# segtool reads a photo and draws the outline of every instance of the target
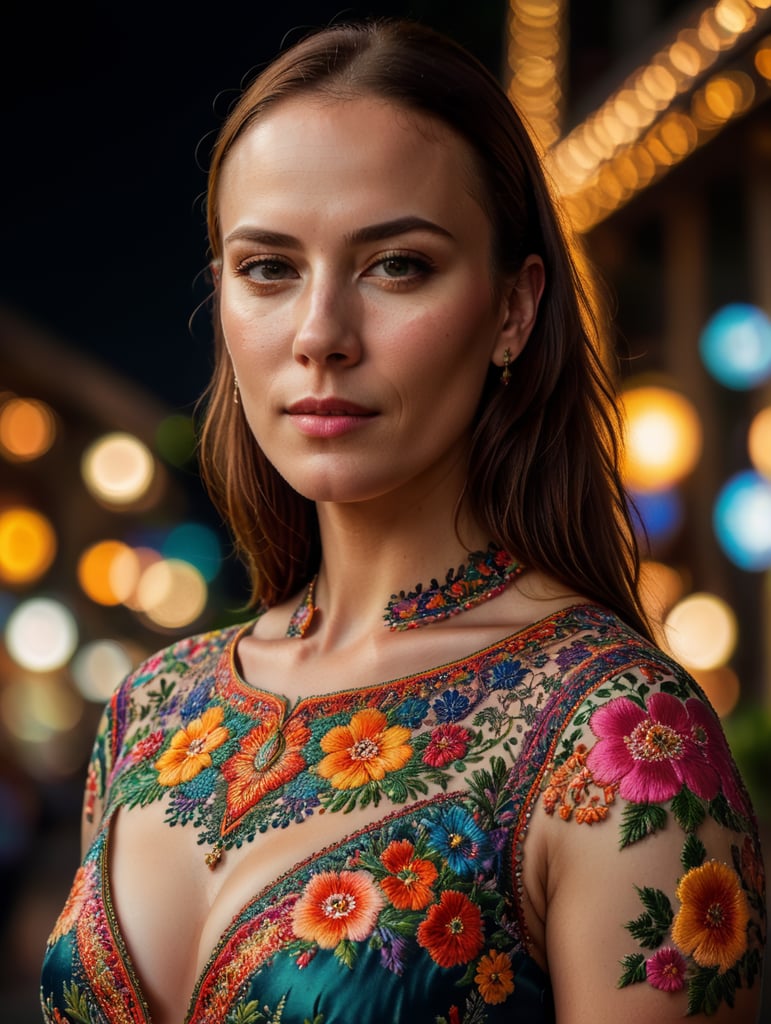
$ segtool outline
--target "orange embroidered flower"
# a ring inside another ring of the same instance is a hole
[[[268,793],[273,791],[292,779],[306,767],[306,762],[301,752],[311,735],[307,727],[300,719],[291,718],[280,729],[275,721],[262,724],[248,733],[241,743],[240,748],[222,767],[222,773],[229,783],[226,798],[227,811],[223,831],[223,836],[255,805]]]
[[[78,868],[74,878],[72,887],[61,912],[47,941],[47,945],[51,946],[60,938],[70,932],[75,926],[81,911],[86,902],[94,893],[96,886],[96,870],[93,861]]]
[[[382,780],[387,773],[403,767],[412,756],[413,748],[407,741],[410,737],[410,730],[402,726],[386,727],[387,720],[385,715],[377,709],[365,709],[354,714],[348,726],[335,726],[323,737],[320,744],[326,755],[318,765],[318,773],[324,778],[329,779],[334,787],[340,789],[353,789],[364,785],[373,780]]]
[[[210,752],[220,746],[228,739],[229,733],[228,729],[221,725],[224,715],[223,708],[216,706],[207,710],[198,718],[192,720],[172,737],[169,749],[164,752],[153,766],[159,771],[158,783],[163,786],[174,786],[191,780],[202,770],[210,766],[212,761]]]
[[[480,908],[465,895],[453,890],[446,890],[442,895],[439,903],[430,907],[425,920],[417,928],[417,942],[426,949],[433,960],[441,967],[450,967],[471,961],[480,951],[483,945],[482,918]]]
[[[345,871],[339,872],[325,871],[312,876],[293,910],[293,926],[296,937],[314,942],[321,948],[335,948],[342,940],[363,941],[372,934],[378,914],[386,903],[370,872],[363,871]]]
[[[481,995],[484,1001],[489,1004],[501,1004],[514,990],[513,972],[509,958],[505,954],[493,949],[481,958],[474,979],[478,986]]]
[[[422,909],[430,903],[433,897],[431,886],[436,879],[438,872],[436,867],[431,861],[414,857],[414,845],[408,840],[392,841],[381,856],[381,863],[392,874],[381,881],[381,887],[395,908],[417,910]]]
[[[604,785],[602,799],[598,794],[590,795],[592,788],[598,788],[592,773],[587,766],[587,747],[580,743],[563,764],[553,772],[542,798],[544,808],[550,816],[556,811],[562,820],[569,820],[575,810],[575,821],[580,824],[585,823],[590,825],[607,817],[609,805],[614,801],[619,783]]]
[[[747,949],[747,925],[750,917],[748,904],[737,873],[723,862],[710,861],[688,871],[679,882],[676,894],[682,905],[672,925],[672,938],[676,945],[687,954],[691,954],[696,963],[705,967],[718,967],[721,974],[731,968]]]

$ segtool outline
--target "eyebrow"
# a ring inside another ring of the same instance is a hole
[[[407,216],[359,228],[344,237],[349,244],[355,244],[379,241],[399,235],[417,231],[428,232],[442,237],[453,238],[451,232],[435,223],[416,216]],[[301,242],[296,238],[288,234],[250,226],[238,227],[224,239],[225,244],[235,241],[245,241],[283,248],[301,249]]]

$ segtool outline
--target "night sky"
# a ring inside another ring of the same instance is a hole
[[[207,256],[202,198],[209,145],[242,78],[276,54],[284,43],[330,21],[358,15],[407,14],[455,36],[496,70],[505,18],[503,2],[485,0],[470,14],[436,2],[337,4],[292,1],[273,6],[223,2],[195,8],[157,3],[41,6],[14,4],[3,16],[4,59],[2,69],[2,152],[0,304],[73,349],[83,352],[141,384],[172,407],[189,411],[205,384],[210,366],[210,332],[206,310],[195,313],[206,293],[201,274]]]

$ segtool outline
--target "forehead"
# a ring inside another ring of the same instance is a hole
[[[323,204],[328,210],[351,205],[354,198],[389,204],[398,201],[438,205],[458,204],[461,211],[480,213],[482,188],[472,147],[440,120],[376,97],[339,98],[313,93],[280,100],[237,138],[224,161],[217,193],[217,208],[223,228],[245,201],[257,205],[261,199]]]

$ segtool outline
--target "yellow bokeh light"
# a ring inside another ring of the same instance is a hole
[[[153,624],[165,629],[174,629],[188,626],[198,618],[205,608],[208,595],[208,587],[200,571],[191,564],[179,559],[162,559],[150,565],[142,574],[137,590],[136,601],[139,608]]]
[[[740,683],[737,673],[730,667],[725,665],[712,670],[700,669],[692,669],[691,673],[702,688],[713,707],[719,716],[723,718],[730,714],[738,703],[740,692]]]
[[[640,386],[627,389],[622,395],[622,405],[626,422],[626,439],[623,470],[625,483],[630,489],[645,492],[665,490],[677,484],[693,470],[701,454],[702,442],[702,428],[697,412],[689,400],[674,390],[658,386]]]
[[[10,734],[24,743],[46,743],[57,734],[70,732],[77,726],[82,717],[84,705],[82,698],[58,678],[46,675],[38,675],[12,679],[0,694],[0,719]]]
[[[34,510],[23,507],[13,507],[0,512],[0,581],[11,584],[27,584],[40,578],[48,569],[55,558],[57,546],[54,528],[46,517]]]
[[[84,454],[82,462],[82,475],[88,489],[97,499],[110,505],[125,506],[134,504],[146,495],[155,477],[155,461],[151,452],[139,439],[128,433],[116,432],[104,436],[92,444]]]
[[[751,461],[756,470],[765,476],[771,478],[771,406],[767,406],[756,414],[751,421],[748,433],[748,450]]]
[[[107,701],[117,687],[133,667],[132,660],[128,650],[121,644],[113,640],[97,640],[85,645],[79,649],[72,661],[70,669],[78,691],[88,700],[99,703]]]
[[[730,606],[717,596],[707,593],[695,593],[681,600],[670,610],[665,621],[665,635],[668,646],[673,655],[687,667],[697,669],[716,669],[726,664],[734,652],[738,636],[738,627],[736,617]]]
[[[45,454],[51,447],[55,439],[56,425],[53,413],[47,404],[39,400],[14,397],[4,403],[0,409],[0,451],[11,461],[31,461]]]
[[[714,15],[716,23],[727,32],[738,35],[754,25],[756,16],[745,0],[719,0],[714,10]]]
[[[754,57],[754,65],[759,74],[767,80],[771,81],[771,37],[766,37],[759,46]]]
[[[138,560],[131,548],[125,543],[115,540],[103,540],[89,547],[80,557],[77,569],[78,580],[85,593],[95,602],[107,606],[113,606],[125,601],[135,589],[139,575]]]

